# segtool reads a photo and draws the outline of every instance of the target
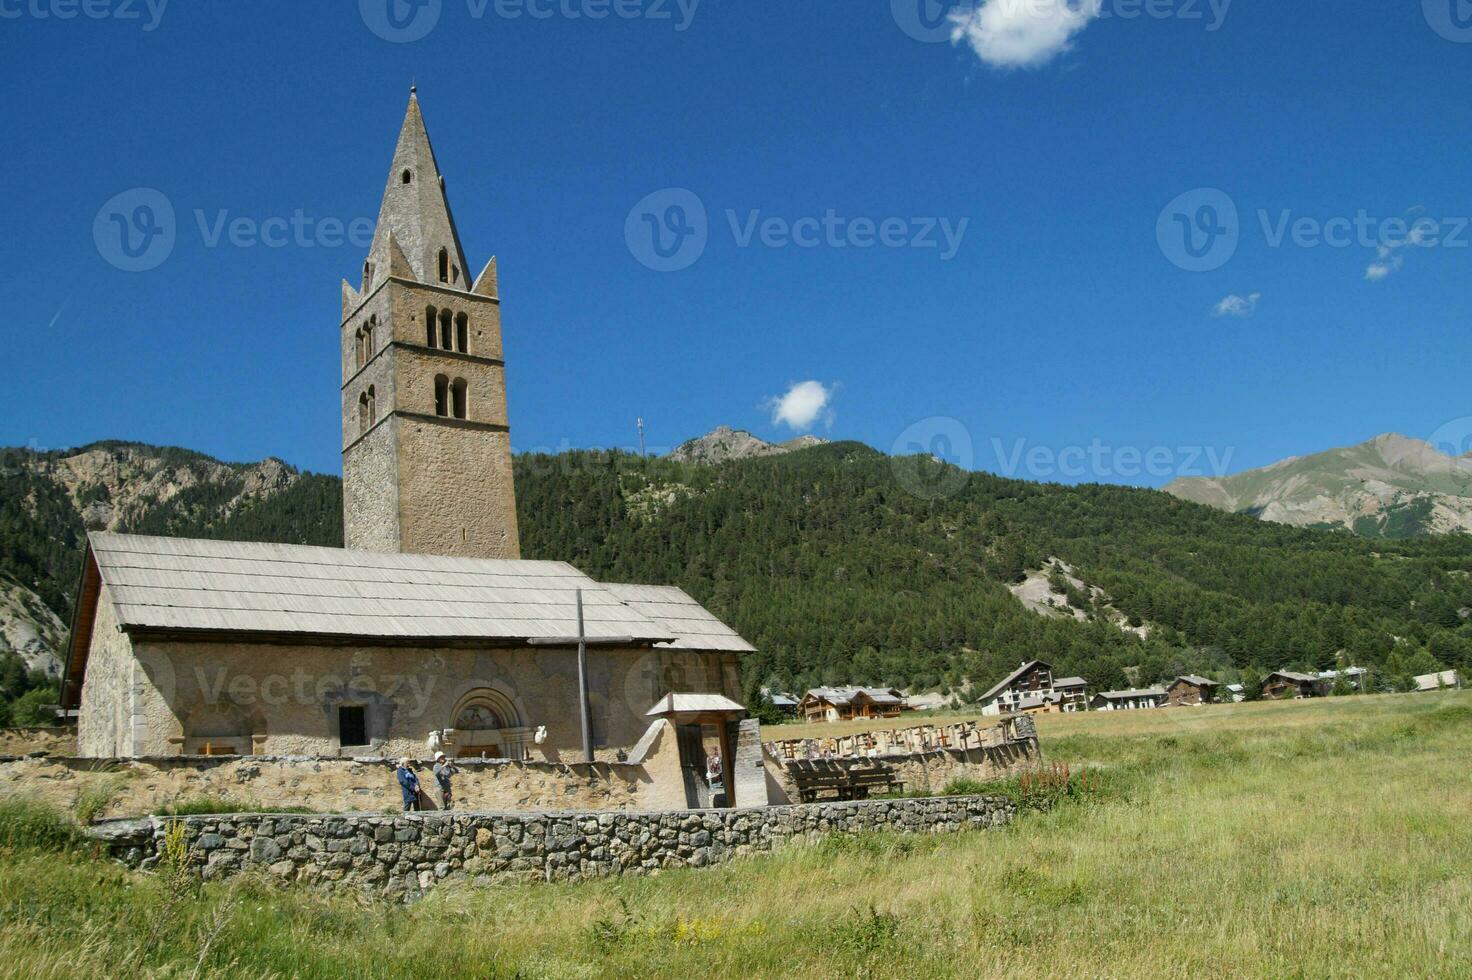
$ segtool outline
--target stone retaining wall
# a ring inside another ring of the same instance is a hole
[[[12,727],[0,729],[0,756],[21,756],[34,754],[59,755],[74,755],[76,751],[76,729],[72,727]]]
[[[387,816],[227,815],[111,821],[94,825],[90,832],[128,865],[148,869],[159,863],[168,826],[182,823],[193,861],[207,880],[224,878],[252,870],[282,881],[364,891],[389,898],[411,898],[442,881],[561,881],[707,865],[823,834],[888,830],[911,833],[935,833],[1002,826],[1016,816],[1015,804],[1002,797],[963,797],[882,800],[725,810],[677,811],[658,813],[436,813]]]

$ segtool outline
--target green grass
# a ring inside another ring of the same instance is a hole
[[[1030,810],[1002,831],[921,837],[880,834],[838,837],[717,868],[574,885],[446,887],[410,908],[275,888],[257,879],[185,887],[174,877],[137,875],[59,844],[47,851],[25,844],[14,828],[36,821],[43,834],[66,834],[34,812],[0,813],[0,975],[67,978],[135,974],[309,977],[448,976],[507,977],[869,976],[1332,977],[1458,977],[1472,975],[1472,797],[1465,762],[1472,754],[1472,695],[1452,692],[1041,719],[1047,758],[1098,775],[1097,789],[1046,810]]]
[[[243,801],[228,797],[198,796],[177,799],[158,810],[160,815],[173,816],[260,813],[297,814],[306,814],[318,812],[310,808],[295,806],[268,806],[252,801]]]
[[[22,797],[6,797],[0,800],[0,853],[26,855],[85,850],[90,847],[90,842],[79,826],[48,806]]]

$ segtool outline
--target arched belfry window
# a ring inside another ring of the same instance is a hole
[[[370,319],[368,324],[363,328],[363,352],[362,357],[365,364],[367,360],[372,358],[375,350],[374,341],[374,332],[376,325],[376,315],[373,315]]]
[[[366,293],[371,285],[373,278],[373,267],[371,262],[365,262],[363,273],[362,290]]]
[[[446,375],[437,375],[434,382],[435,386],[435,415],[442,417],[448,417],[450,413],[450,381]]]
[[[358,410],[359,431],[360,435],[366,432],[371,424],[369,415],[370,411],[368,394],[365,392],[360,395]]]
[[[439,281],[443,283],[450,283],[450,272],[449,255],[447,250],[443,248],[439,250],[438,259]]]
[[[370,385],[367,390],[366,394],[368,414],[368,425],[371,427],[376,421],[376,391],[374,386]]]
[[[365,362],[364,345],[364,336],[363,329],[359,328],[355,333],[355,343],[353,363],[354,370],[361,370],[364,366]]]
[[[440,312],[440,346],[445,350],[452,350],[453,336],[453,312],[447,309]]]
[[[412,177],[412,172],[408,169],[402,170],[401,179],[402,184],[407,184],[411,183]]]
[[[462,378],[456,378],[452,385],[452,405],[453,417],[457,419],[467,419],[467,400],[468,388],[466,380]]]
[[[432,305],[427,307],[425,320],[426,326],[426,343],[428,347],[433,347],[437,346],[437,309]]]
[[[464,313],[459,313],[456,318],[456,350],[461,353],[468,353],[468,316]]]

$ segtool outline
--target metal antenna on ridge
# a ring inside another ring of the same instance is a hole
[[[639,437],[640,451],[641,458],[647,458],[647,453],[645,443],[645,438],[644,421],[642,417],[637,417],[637,425]]]

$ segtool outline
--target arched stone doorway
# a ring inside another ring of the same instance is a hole
[[[460,699],[453,710],[450,727],[443,733],[452,755],[461,758],[500,758],[518,760],[525,758],[525,746],[532,741],[532,730],[524,725],[519,712],[511,699],[501,692],[492,688],[479,688],[469,692]]]

